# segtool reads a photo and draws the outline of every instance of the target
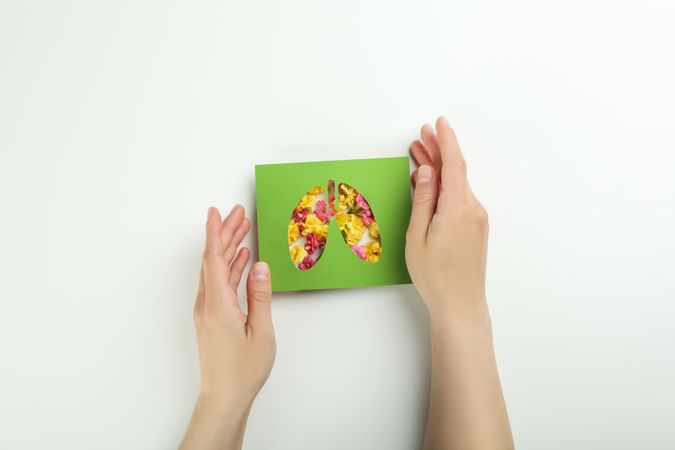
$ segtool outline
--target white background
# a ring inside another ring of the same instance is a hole
[[[675,67],[673,54],[675,7],[671,1],[414,1],[88,1],[0,1],[0,449],[174,449],[183,434],[198,388],[198,368],[191,318],[207,206],[226,208],[240,201],[254,214],[254,163],[404,155],[422,123],[444,113],[456,129],[464,149],[474,190],[489,210],[491,221],[488,288],[499,365],[517,447],[521,449],[675,449],[674,415],[675,187]],[[276,295],[272,309],[279,341],[275,369],[251,411],[245,442],[246,449],[417,449],[422,441],[427,402],[429,356],[427,315],[412,286]]]

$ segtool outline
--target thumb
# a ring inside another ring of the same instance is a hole
[[[430,222],[436,210],[438,195],[438,181],[435,172],[431,166],[427,165],[423,165],[418,168],[414,195],[410,222],[407,235],[409,239],[419,242],[423,242],[426,238],[427,230]]]
[[[247,281],[248,319],[248,324],[254,329],[263,332],[266,330],[273,332],[271,313],[271,285],[270,270],[268,264],[264,262],[257,262],[252,267],[248,274]]]

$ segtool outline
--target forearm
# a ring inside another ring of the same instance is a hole
[[[442,309],[430,311],[431,321],[431,348],[432,358],[430,403],[424,449],[512,449],[513,443],[507,413],[499,380],[493,346],[490,318],[484,298],[473,302],[476,308],[458,313]]]
[[[180,447],[181,450],[190,450],[194,449],[205,450],[241,450],[244,432],[251,404],[247,402],[238,402],[200,397],[195,406],[190,423]]]

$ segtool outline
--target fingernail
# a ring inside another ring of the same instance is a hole
[[[210,206],[208,209],[207,214],[207,221],[209,220],[212,214],[214,207]]]
[[[253,274],[253,279],[260,281],[265,281],[269,279],[269,266],[264,262],[257,262],[252,266]]]
[[[418,170],[417,183],[420,184],[426,183],[430,181],[432,176],[432,170],[430,166],[429,166],[424,165],[420,166]]]
[[[450,127],[449,123],[446,117],[445,116],[441,116],[441,119],[446,126],[449,127]]]

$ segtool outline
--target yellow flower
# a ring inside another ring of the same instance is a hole
[[[321,224],[323,225],[319,225],[314,228],[314,232],[320,240],[324,240],[324,242],[327,238],[328,230],[328,224]]]
[[[314,204],[315,202],[315,196],[311,194],[306,194],[301,200],[298,205],[297,207],[300,208],[308,208]]]
[[[348,244],[348,245],[352,246],[358,243],[361,239],[363,235],[363,230],[359,230],[347,229],[346,236],[345,234],[345,239]]]
[[[355,196],[355,194],[354,189],[353,189],[346,184],[342,183],[340,185],[340,189],[342,193],[344,193],[348,195]]]
[[[378,222],[373,221],[368,225],[368,229],[370,237],[374,239],[378,239],[380,236],[379,227],[377,223]]]
[[[365,226],[360,216],[353,214],[345,214],[345,220],[344,225],[341,229],[346,241],[351,247],[360,241],[365,231]]]
[[[315,187],[307,193],[309,194],[313,194],[314,195],[318,194],[323,193],[323,190],[321,186],[317,186]]]
[[[298,264],[303,261],[306,256],[307,256],[307,252],[304,247],[305,246],[299,245],[290,248],[290,253],[292,261],[294,264]]]
[[[307,216],[304,223],[304,228],[302,232],[302,236],[307,236],[313,233],[317,235],[322,240],[326,240],[328,232],[328,224],[323,222],[314,214],[310,213]]]
[[[300,231],[298,227],[298,224],[294,222],[291,222],[288,227],[288,240],[289,246],[295,243],[299,237],[300,235]]]
[[[381,247],[380,242],[376,241],[372,241],[367,243],[365,247],[366,253],[366,260],[371,263],[379,261],[381,254]]]
[[[354,207],[356,200],[356,192],[351,188],[344,184],[341,184],[340,187],[341,192],[339,198],[339,208],[343,211]]]
[[[347,228],[354,231],[358,231],[362,234],[365,230],[365,225],[362,219],[359,215],[353,214],[349,214],[348,217]]]
[[[348,219],[348,215],[343,212],[340,212],[336,214],[335,218],[340,230],[342,231],[345,229]]]
[[[304,228],[301,234],[305,236],[312,233],[318,228],[324,224],[315,214],[309,213],[307,216],[304,223]]]
[[[340,210],[347,210],[353,208],[355,204],[355,197],[351,197],[347,196],[341,194],[339,197],[339,206]]]
[[[336,216],[337,223],[345,239],[351,247],[360,241],[365,231],[366,227],[361,217],[355,214],[350,214],[338,213]]]

